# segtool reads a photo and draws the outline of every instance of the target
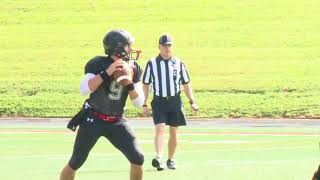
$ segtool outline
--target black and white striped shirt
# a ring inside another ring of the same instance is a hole
[[[175,57],[170,58],[169,60],[164,60],[160,55],[155,58],[151,58],[148,62],[145,69],[142,82],[145,84],[149,84],[152,83],[152,90],[154,95],[162,97],[175,96],[181,93],[181,84],[186,84],[190,82],[190,79],[186,68],[183,62],[179,58]]]

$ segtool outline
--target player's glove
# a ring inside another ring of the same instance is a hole
[[[88,110],[87,108],[83,107],[69,122],[68,121],[67,128],[71,130],[71,131],[75,131],[77,129],[77,125],[78,127],[86,117]]]

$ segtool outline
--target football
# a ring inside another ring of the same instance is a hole
[[[132,83],[133,72],[131,67],[128,65],[129,68],[124,68],[121,70],[116,70],[112,75],[113,79],[117,81],[117,82],[123,86],[125,86],[131,83]]]

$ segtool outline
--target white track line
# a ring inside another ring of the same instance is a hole
[[[237,152],[239,151],[244,152],[242,151],[250,152],[261,151],[288,150],[292,150],[307,149],[310,147],[302,146],[296,146],[294,147],[280,147],[260,148],[238,148],[220,149],[200,150],[189,150],[179,151],[179,154],[200,153],[204,153],[225,152],[231,152],[229,151]],[[1,155],[0,160],[4,160],[23,159],[66,159],[70,158],[71,154],[61,154],[41,155],[37,155],[27,154],[21,155],[14,154],[10,155]],[[97,153],[91,152],[90,157],[95,158],[110,158],[118,156],[122,156],[121,152],[117,153]],[[149,152],[143,154],[147,155],[154,155],[154,153],[153,152]]]
[[[285,136],[285,137],[289,136],[318,137],[320,136],[320,133],[314,133],[296,132],[298,133],[292,132],[279,133],[273,132],[223,132],[181,132],[180,131],[179,136],[190,136],[188,135],[195,136],[277,136]],[[38,131],[30,130],[32,131],[24,130],[20,131],[12,130],[13,131],[7,130],[0,130],[0,134],[58,134],[71,135],[75,135],[76,133],[75,132],[67,131],[49,131],[51,130]],[[151,134],[154,132],[136,132],[136,134]]]

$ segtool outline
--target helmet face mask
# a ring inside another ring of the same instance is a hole
[[[132,60],[138,60],[140,56],[140,54],[143,52],[140,50],[131,50],[129,54],[129,59]]]
[[[131,53],[131,46],[134,42],[134,39],[132,35],[128,32],[124,30],[113,30],[109,32],[108,32],[104,38],[103,41],[104,48],[105,50],[105,54],[110,55],[108,56],[113,56],[113,55],[119,58],[121,58],[125,60],[130,60],[131,56],[130,51]]]

